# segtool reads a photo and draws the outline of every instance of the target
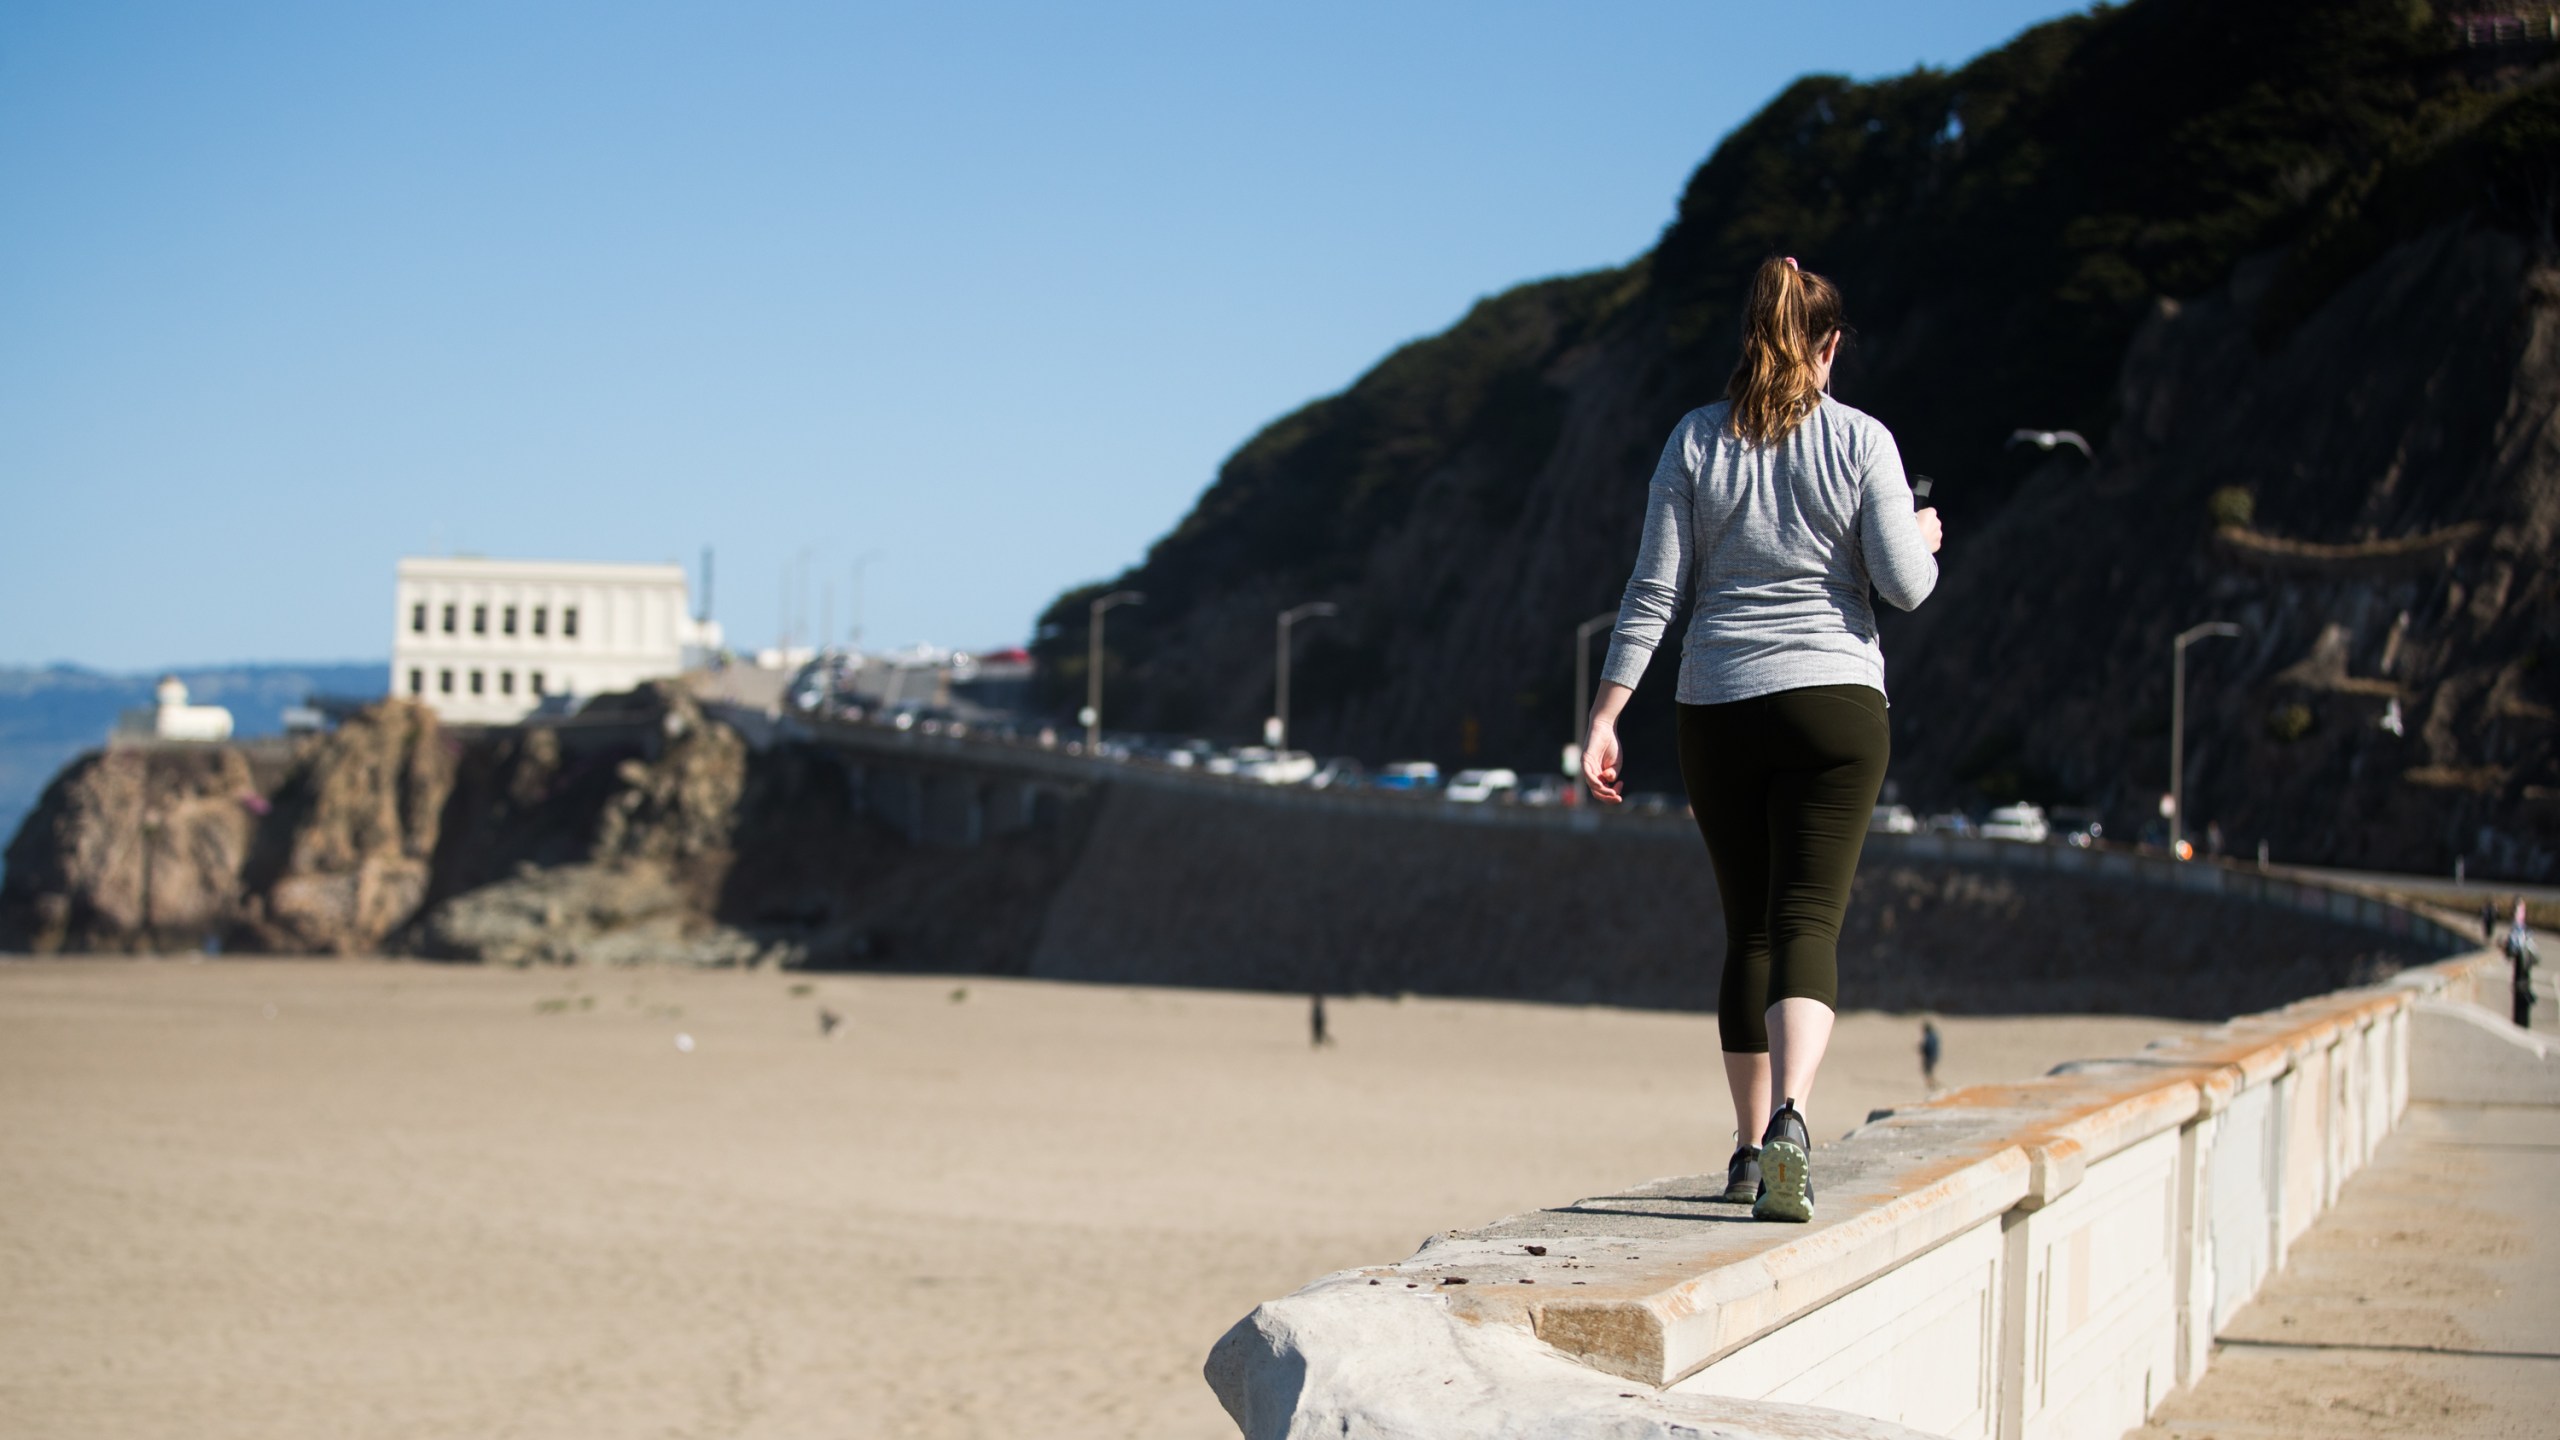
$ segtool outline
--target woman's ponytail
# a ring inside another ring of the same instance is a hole
[[[1743,314],[1741,356],[1727,388],[1734,433],[1749,444],[1766,445],[1783,438],[1820,403],[1816,358],[1827,339],[1841,328],[1842,306],[1838,289],[1824,277],[1801,270],[1792,257],[1766,259],[1755,272]]]

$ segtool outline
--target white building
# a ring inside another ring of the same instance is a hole
[[[233,730],[234,719],[227,707],[190,705],[187,686],[174,676],[163,676],[156,688],[154,705],[123,711],[111,738],[119,742],[181,741],[218,742],[229,740]]]
[[[721,642],[718,624],[692,618],[685,572],[679,564],[637,565],[457,558],[403,558],[397,566],[391,694],[422,700],[450,723],[501,724],[519,721],[549,696],[586,697],[629,689],[647,680],[670,677],[705,661]]]

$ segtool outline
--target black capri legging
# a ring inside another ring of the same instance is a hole
[[[1859,855],[1888,764],[1890,747],[1884,696],[1867,685],[1828,685],[1790,690],[1724,704],[1679,706],[1679,755],[1687,793],[1712,859],[1725,916],[1727,948],[1719,994],[1720,1035],[1726,1053],[1765,1053],[1769,1048],[1765,1011],[1779,999],[1806,998],[1837,1008],[1837,943]]]

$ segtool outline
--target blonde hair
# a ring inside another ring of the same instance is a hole
[[[1821,391],[1816,372],[1816,359],[1825,340],[1841,328],[1842,304],[1839,290],[1824,277],[1800,269],[1792,257],[1771,257],[1759,266],[1753,277],[1742,320],[1742,352],[1727,388],[1733,432],[1748,444],[1767,445],[1782,439],[1819,404]]]

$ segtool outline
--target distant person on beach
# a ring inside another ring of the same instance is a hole
[[[2494,899],[2485,896],[2481,902],[2480,921],[2484,946],[2493,943],[2496,937],[2497,913]]]
[[[1940,1034],[1933,1022],[1924,1019],[1921,1038],[1918,1047],[1924,1075],[1924,1082],[1928,1091],[1933,1094],[1939,1089],[1936,1072],[1942,1053],[1942,1043]]]
[[[2538,958],[2532,936],[2526,900],[2519,896],[2514,908],[2514,916],[2505,945],[2511,964],[2511,1003],[2513,1023],[2521,1028],[2530,1028],[2535,996],[2532,977]]]
[[[1941,528],[1935,509],[1917,509],[1894,439],[1880,422],[1826,394],[1844,329],[1840,291],[1790,258],[1764,260],[1752,278],[1742,315],[1741,354],[1723,402],[1692,411],[1674,427],[1650,482],[1640,550],[1622,601],[1584,745],[1583,779],[1602,803],[1622,803],[1623,760],[1615,723],[1682,606],[1690,610],[1678,671],[1678,759],[1693,812],[1710,854],[1725,914],[1726,948],[1719,998],[1719,1031],[1737,1128],[1725,1199],[1752,1201],[1755,1218],[1806,1222],[1814,1210],[1805,1104],[1830,1037],[1837,997],[1837,941],[1855,869],[1890,757],[1883,666],[1870,590],[1906,611],[1922,602],[1936,584]]]
[[[1320,992],[1312,992],[1309,1016],[1311,1048],[1324,1048],[1332,1043],[1328,1028],[1324,995]]]

